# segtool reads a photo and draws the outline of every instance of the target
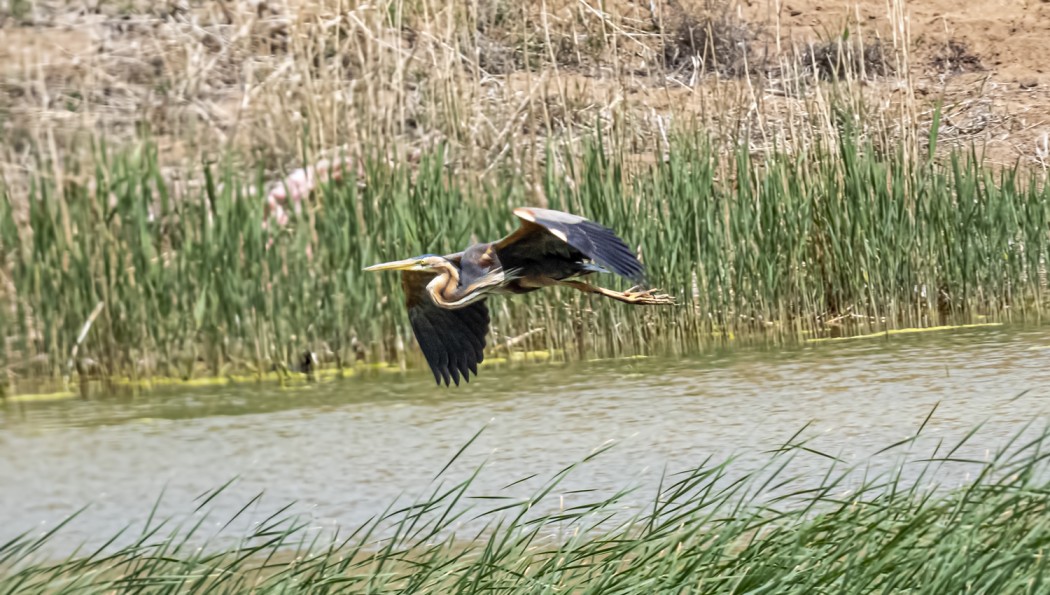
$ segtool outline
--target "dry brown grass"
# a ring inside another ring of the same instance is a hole
[[[437,141],[448,143],[452,160],[483,175],[508,165],[528,176],[540,165],[546,144],[571,144],[598,125],[641,153],[651,153],[678,123],[689,122],[731,145],[745,142],[758,151],[775,145],[788,150],[836,130],[831,102],[850,104],[867,117],[867,131],[906,137],[932,121],[926,106],[946,96],[947,90],[913,80],[904,8],[895,0],[880,19],[842,17],[841,22],[852,34],[848,44],[831,35],[795,39],[779,27],[785,8],[772,0],[763,9],[723,1],[531,0],[418,1],[280,0],[169,1],[154,3],[137,0],[5,0],[0,55],[0,114],[6,139],[0,155],[5,183],[18,188],[42,152],[57,163],[83,158],[90,138],[103,136],[111,143],[135,142],[148,131],[173,171],[209,156],[232,154],[264,165],[270,173],[285,172],[322,152],[342,148],[352,156],[378,151],[398,159]],[[959,118],[998,123],[987,87],[948,106],[950,110],[982,112]],[[941,72],[973,65],[967,57],[950,54],[939,62]],[[957,138],[973,141],[975,128],[952,124]]]

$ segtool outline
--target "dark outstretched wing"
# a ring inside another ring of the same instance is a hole
[[[609,228],[579,216],[547,209],[522,207],[512,211],[521,221],[521,228],[494,244],[498,251],[511,250],[518,253],[530,253],[535,257],[546,255],[563,255],[573,250],[616,273],[637,283],[643,283],[645,279],[645,270],[629,247]]]
[[[484,300],[453,310],[442,308],[434,304],[426,290],[426,285],[434,276],[428,273],[402,271],[402,280],[410,322],[417,341],[439,385],[444,381],[447,387],[452,380],[458,387],[461,374],[468,383],[470,372],[477,376],[477,365],[483,361],[490,319],[488,310]]]

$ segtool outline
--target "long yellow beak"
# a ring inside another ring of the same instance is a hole
[[[406,259],[404,260],[394,261],[372,265],[364,268],[363,271],[376,271],[399,270],[408,270],[418,265],[418,259]]]

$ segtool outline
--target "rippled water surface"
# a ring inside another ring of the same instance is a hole
[[[810,447],[852,463],[868,460],[882,448],[912,435],[937,405],[921,436],[925,444],[958,441],[979,423],[986,422],[966,446],[969,456],[986,456],[1027,425],[1045,426],[1050,388],[1050,329],[990,327],[818,344],[777,350],[742,350],[684,359],[643,359],[570,365],[540,364],[514,368],[482,368],[482,377],[457,389],[436,389],[426,372],[337,381],[283,390],[268,385],[156,390],[145,395],[38,403],[7,403],[0,411],[0,543],[24,531],[43,532],[85,505],[91,506],[63,531],[68,543],[96,542],[146,518],[161,495],[159,516],[192,513],[198,496],[235,478],[235,482],[210,504],[216,519],[231,516],[260,491],[272,510],[294,500],[293,511],[307,514],[318,527],[355,526],[386,508],[400,494],[420,494],[453,455],[480,429],[486,428],[447,473],[456,480],[485,463],[473,489],[479,493],[529,493],[528,482],[507,486],[534,473],[546,478],[612,440],[616,446],[573,473],[562,489],[594,488],[591,499],[626,486],[656,486],[661,473],[697,466],[709,457],[741,456],[734,470],[762,464],[768,454],[802,429]],[[809,464],[817,476],[824,458],[813,456]]]

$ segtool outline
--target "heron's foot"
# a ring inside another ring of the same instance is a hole
[[[621,293],[624,302],[633,304],[642,305],[674,305],[675,301],[673,297],[666,294],[660,293],[660,289],[654,289],[639,290],[639,288],[635,287]]]
[[[640,290],[636,287],[624,292],[619,292],[577,281],[562,281],[561,284],[584,292],[597,294],[626,303],[636,305],[673,305],[675,302],[673,297],[658,293],[659,289]]]

